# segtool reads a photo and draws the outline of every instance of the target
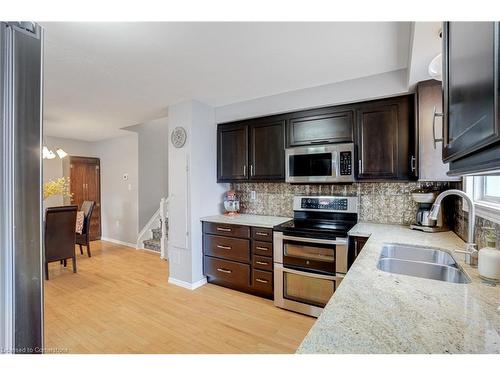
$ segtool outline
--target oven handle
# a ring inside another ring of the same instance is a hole
[[[335,240],[318,239],[290,236],[283,235],[283,240],[288,240],[307,243],[327,244],[328,245],[347,245],[347,239],[345,238],[338,238]]]
[[[319,274],[310,272],[306,272],[288,268],[284,267],[282,268],[283,272],[285,272],[298,275],[317,278],[319,279],[330,280],[332,281],[337,279],[339,277],[334,276],[324,275]]]

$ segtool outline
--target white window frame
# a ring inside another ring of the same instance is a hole
[[[485,197],[484,192],[485,176],[468,176],[463,179],[464,192],[471,198],[474,203],[475,211],[476,215],[496,223],[500,224],[500,200],[494,198],[492,199],[484,199]],[[462,204],[463,210],[468,212],[467,202],[464,199]]]

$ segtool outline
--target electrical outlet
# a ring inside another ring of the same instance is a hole
[[[250,199],[251,201],[255,201],[256,199],[256,191],[251,191]]]

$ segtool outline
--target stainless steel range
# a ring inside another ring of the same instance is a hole
[[[358,197],[318,196],[295,196],[294,201],[294,219],[274,227],[274,304],[282,308],[317,317],[331,297],[347,272],[350,265],[348,254],[347,232],[356,224],[358,216]]]

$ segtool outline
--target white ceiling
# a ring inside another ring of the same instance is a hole
[[[377,23],[334,23],[41,23],[45,28],[45,57],[44,118],[45,134],[50,135],[92,141],[123,135],[121,128],[165,116],[168,105],[187,99],[196,99],[214,106],[219,106],[264,96],[402,69],[408,66],[410,23],[381,22]]]

